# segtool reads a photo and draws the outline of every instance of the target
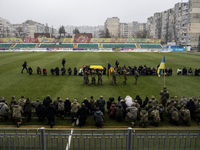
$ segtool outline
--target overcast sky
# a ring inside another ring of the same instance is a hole
[[[48,25],[57,28],[61,25],[68,25],[79,26],[83,25],[94,26],[103,25],[107,18],[114,17],[118,17],[120,20],[120,22],[128,22],[137,21],[142,23],[147,22],[147,18],[151,16],[156,12],[161,12],[170,8],[173,8],[176,3],[181,2],[186,2],[189,0],[0,0],[0,17],[6,19],[13,24],[17,23],[21,23],[27,20],[33,20],[44,24],[48,23]]]

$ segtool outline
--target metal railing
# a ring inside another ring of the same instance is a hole
[[[46,129],[42,127],[38,129],[0,129],[0,150],[21,150],[25,149],[36,150],[64,150],[62,149],[71,150],[102,150],[110,149],[131,150],[158,150],[162,149],[173,150],[200,150],[200,129],[134,129],[130,128],[126,129]]]

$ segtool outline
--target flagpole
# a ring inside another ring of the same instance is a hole
[[[164,88],[165,86],[165,70],[166,66],[164,64]]]

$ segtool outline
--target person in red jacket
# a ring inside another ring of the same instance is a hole
[[[113,101],[110,107],[109,112],[110,116],[109,117],[114,119],[116,114],[116,105]]]

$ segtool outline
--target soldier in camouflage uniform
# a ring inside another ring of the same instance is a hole
[[[148,112],[143,108],[140,113],[140,120],[139,125],[144,128],[146,125],[148,121]]]
[[[19,106],[17,102],[14,102],[13,109],[12,117],[17,125],[18,128],[22,123],[22,115],[23,111],[22,107]]]
[[[149,101],[147,105],[144,107],[147,112],[148,112],[150,118],[150,116],[151,111],[153,111],[153,106],[152,101]]]
[[[27,100],[23,97],[25,96],[21,96],[21,100],[20,98],[18,102],[19,106],[21,106],[23,108],[26,101]]]
[[[168,101],[167,102],[166,104],[167,110],[168,115],[171,115],[170,112],[172,108],[173,107],[177,107],[177,104],[175,100],[174,101],[174,97],[170,97],[172,98]]]
[[[162,104],[159,104],[158,108],[160,116],[161,121],[164,121],[164,117],[166,113],[165,114],[165,109]]]
[[[90,113],[93,114],[94,114],[95,111],[97,106],[97,102],[96,101],[93,97],[92,95],[91,98],[89,102],[90,102]]]
[[[181,116],[182,120],[185,125],[190,126],[190,122],[191,118],[189,109],[186,108],[186,106],[183,106],[180,111]]]
[[[114,71],[113,69],[112,76],[112,84],[114,85],[118,85],[117,82],[116,78],[117,74],[118,74],[116,68]]]
[[[160,91],[160,102],[165,108],[167,101],[167,100],[169,97],[169,93],[166,88],[165,86],[163,89],[163,90]]]
[[[160,121],[160,117],[159,110],[155,107],[154,107],[152,112],[151,110],[150,116],[151,120],[151,124],[156,126],[157,127]]]
[[[169,115],[170,119],[170,123],[177,125],[179,125],[179,118],[180,120],[179,116],[180,116],[178,109],[174,106],[173,105],[171,109],[170,110],[170,114],[169,112],[170,116]]]
[[[140,103],[139,105],[138,100],[134,100],[135,104],[135,105],[138,109],[138,117],[141,109]]]
[[[84,73],[84,80],[83,85],[86,85],[84,84],[88,85],[89,83],[89,79],[88,78],[89,72],[87,68],[85,68]]]
[[[92,85],[96,85],[96,79],[95,78],[96,74],[96,70],[94,69],[92,69],[91,72],[92,81]]]
[[[158,105],[158,102],[156,98],[155,98],[153,95],[149,101],[150,103],[151,101],[151,104],[155,107],[159,106]]]
[[[137,81],[139,77],[139,74],[137,70],[134,71],[135,84],[137,85]]]
[[[102,70],[98,70],[98,85],[102,86],[103,85],[102,82],[102,77],[103,71]]]
[[[126,113],[127,111],[126,118],[125,118],[127,122],[129,118],[130,122],[131,121],[132,128],[135,124],[136,119],[137,121],[138,111],[138,110],[134,101],[133,104],[129,107],[126,108]]]

